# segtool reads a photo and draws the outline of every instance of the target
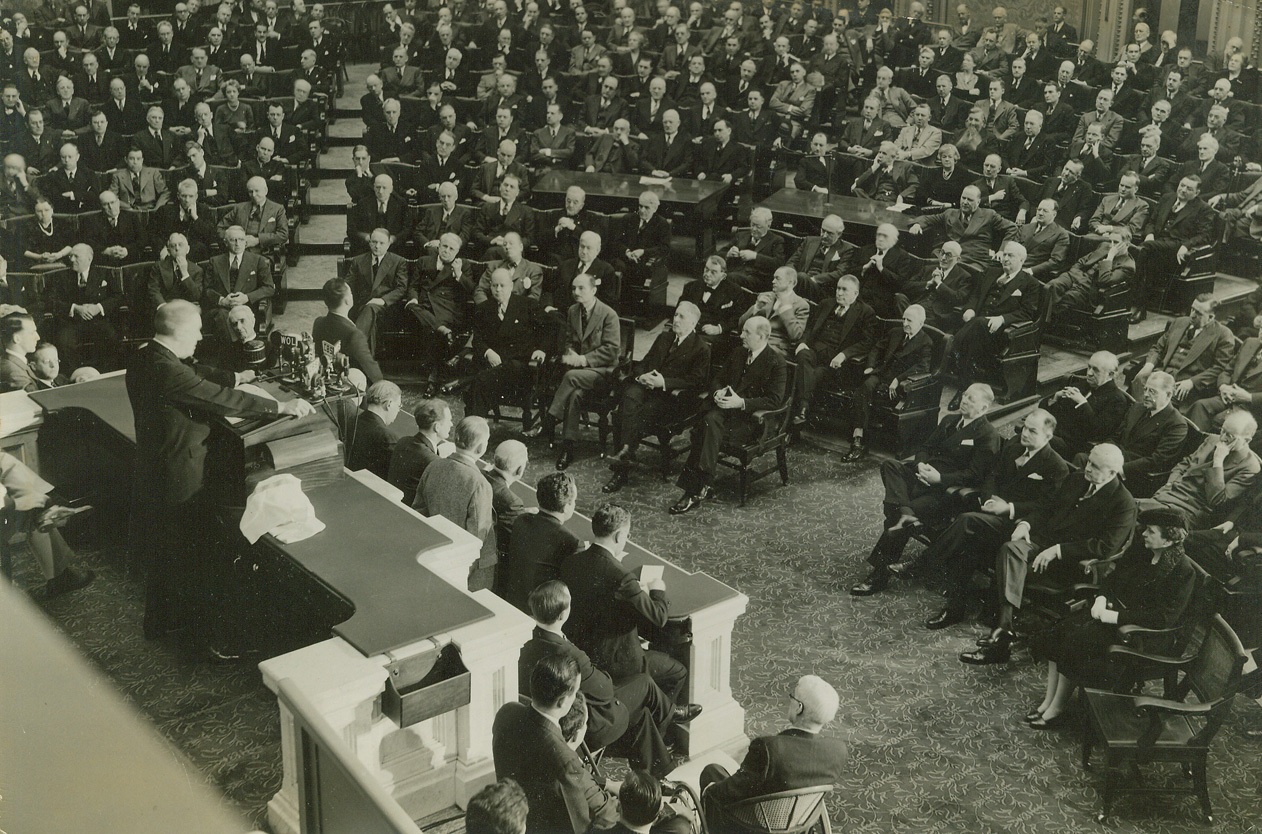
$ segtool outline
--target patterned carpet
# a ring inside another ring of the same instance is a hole
[[[1039,733],[1024,727],[1019,717],[1042,696],[1043,670],[1021,651],[1008,666],[976,668],[961,666],[955,654],[971,646],[980,627],[968,624],[930,633],[921,624],[942,602],[934,592],[901,584],[872,599],[852,599],[846,589],[864,574],[864,560],[879,527],[879,483],[874,462],[843,464],[835,453],[801,442],[789,451],[791,485],[782,488],[774,476],[755,484],[747,507],[737,507],[734,479],[721,480],[717,499],[687,517],[672,517],[665,512],[679,492],[645,467],[618,497],[634,514],[633,538],[688,569],[703,570],[747,593],[751,604],[734,633],[733,684],[735,698],[747,708],[751,736],[780,729],[786,690],[796,676],[810,671],[834,683],[842,697],[834,732],[851,742],[850,776],[829,802],[835,830],[851,832],[1095,832],[1101,772],[1080,769],[1077,723],[1061,731]],[[88,590],[44,604],[46,612],[181,751],[255,824],[266,828],[266,803],[281,782],[277,707],[252,664],[229,667],[196,666],[181,660],[175,649],[142,641],[140,577],[118,550],[94,552],[82,541],[79,548],[101,577]],[[1258,831],[1261,822],[1262,745],[1244,739],[1242,729],[1262,722],[1257,705],[1238,699],[1235,712],[1213,745],[1210,772],[1217,831],[1238,834]],[[1122,832],[1188,832],[1205,830],[1191,798],[1123,799],[1110,827]],[[580,484],[580,511],[590,513],[603,497],[598,489],[609,476],[590,443],[571,470]],[[529,481],[552,469],[552,453],[535,440]],[[42,595],[30,559],[19,559],[19,583]],[[1150,768],[1148,779],[1182,779],[1176,772]],[[514,424],[496,426],[493,443],[508,435]]]

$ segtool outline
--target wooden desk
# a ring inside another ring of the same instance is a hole
[[[819,222],[827,215],[836,214],[845,221],[846,227],[843,237],[856,245],[873,244],[876,227],[887,222],[903,233],[899,243],[913,252],[919,238],[905,234],[912,224],[908,216],[902,213],[888,211],[884,202],[863,198],[813,192],[786,188],[774,193],[758,204],[779,217],[788,219],[789,230],[800,235],[819,235]]]
[[[670,618],[683,624],[691,635],[686,657],[679,658],[688,668],[687,701],[704,706],[703,714],[683,728],[681,742],[691,758],[718,748],[737,757],[749,744],[744,729],[745,710],[732,697],[730,685],[731,637],[736,618],[743,614],[748,604],[748,597],[707,574],[687,572],[634,542],[629,542],[623,564],[632,570],[646,563],[663,566]],[[580,540],[590,541],[592,537],[590,517],[575,513],[564,526]],[[529,507],[537,507],[535,489],[518,481],[511,489]]]
[[[722,195],[729,189],[726,183],[675,177],[665,184],[642,185],[640,175],[626,175],[564,171],[553,169],[539,179],[531,189],[540,208],[562,207],[566,190],[572,186],[582,187],[587,196],[587,206],[597,211],[618,211],[633,207],[642,193],[649,191],[657,194],[662,203],[698,219],[702,216],[713,216],[717,211]],[[708,224],[699,223],[702,248],[698,253],[711,250],[713,246],[713,228]]]

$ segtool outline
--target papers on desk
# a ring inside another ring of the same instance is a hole
[[[665,178],[661,178],[648,176],[642,176],[638,182],[642,185],[659,185],[664,186],[669,184],[671,180],[669,177]]]
[[[647,586],[652,583],[662,579],[664,572],[664,567],[660,565],[643,564],[640,569],[640,575],[639,580],[642,585]]]
[[[901,213],[905,212],[910,206],[902,202],[901,198],[894,203],[885,207],[886,211]]]
[[[271,393],[256,385],[250,383],[246,383],[236,387],[236,391],[252,394],[268,400],[275,400],[275,398]],[[237,417],[227,417],[226,420],[231,424],[239,424],[246,418]]]

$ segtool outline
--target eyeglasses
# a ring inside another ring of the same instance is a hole
[[[804,710],[804,703],[797,697],[795,693],[795,689],[791,689],[787,694],[790,699],[795,702],[799,709]]]

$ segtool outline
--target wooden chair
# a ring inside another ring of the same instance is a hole
[[[805,834],[809,832],[820,832],[830,834],[831,830],[825,799],[835,788],[831,785],[822,785],[769,794],[741,801],[724,809],[725,814],[740,830],[748,832],[764,832],[768,834]]]
[[[1196,795],[1207,822],[1213,822],[1207,775],[1208,753],[1214,737],[1227,719],[1248,655],[1234,632],[1219,615],[1214,615],[1201,646],[1191,658],[1165,659],[1166,668],[1181,678],[1174,691],[1160,698],[1115,693],[1084,687],[1081,698],[1086,720],[1082,749],[1082,767],[1089,769],[1092,750],[1099,746],[1105,750],[1107,773],[1102,793],[1102,805],[1096,821],[1106,822],[1118,793],[1175,793]],[[1119,765],[1130,764],[1134,769],[1149,762],[1175,762],[1192,781],[1188,786],[1136,783],[1123,785],[1116,772]],[[1110,653],[1129,651],[1121,647],[1112,647]],[[1195,695],[1197,700],[1188,702],[1188,695]]]
[[[796,394],[801,367],[792,363],[792,372],[787,375],[785,395],[782,405],[778,409],[753,412],[754,416],[761,424],[762,430],[759,436],[744,444],[738,444],[726,439],[721,448],[718,461],[721,465],[736,469],[739,474],[740,505],[745,506],[749,484],[778,471],[783,485],[790,483],[787,461],[787,448],[791,439],[792,417],[796,408]],[[765,454],[775,451],[777,465],[759,472],[753,468],[754,463]]]

